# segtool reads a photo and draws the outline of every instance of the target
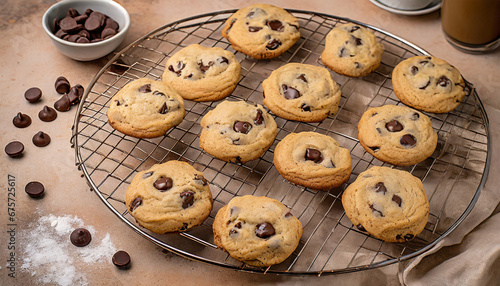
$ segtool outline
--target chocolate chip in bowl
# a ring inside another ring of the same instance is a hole
[[[124,39],[130,25],[130,18],[126,10],[116,2],[107,0],[67,0],[55,4],[48,9],[45,13],[42,20],[43,28],[58,50],[65,55],[73,59],[80,61],[91,61],[105,56],[110,53],[118,47]]]

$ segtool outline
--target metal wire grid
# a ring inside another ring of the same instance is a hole
[[[487,116],[473,87],[468,82],[467,97],[458,108],[448,114],[428,114],[439,137],[437,150],[430,158],[414,166],[396,168],[407,170],[422,180],[430,201],[430,217],[424,231],[410,243],[386,243],[357,230],[344,214],[340,198],[345,187],[355,179],[359,173],[372,166],[388,165],[374,158],[363,149],[357,140],[357,122],[367,107],[388,104],[401,105],[392,90],[391,73],[395,65],[406,58],[427,53],[423,50],[380,29],[347,19],[308,11],[290,10],[300,21],[301,38],[297,44],[279,58],[270,60],[255,60],[233,50],[228,41],[220,36],[225,21],[236,10],[230,10],[196,16],[166,25],[141,38],[119,53],[97,74],[87,89],[76,116],[73,136],[77,161],[90,186],[107,206],[124,222],[145,238],[161,247],[183,256],[221,266],[254,272],[307,274],[340,273],[379,267],[411,258],[429,249],[456,227],[471,210],[486,180],[490,159]],[[127,136],[111,128],[107,122],[106,112],[113,95],[129,82],[142,77],[161,80],[166,60],[183,47],[195,43],[207,46],[216,46],[232,51],[241,63],[242,78],[229,100],[241,100],[262,104],[262,81],[275,69],[287,63],[294,62],[322,65],[319,57],[324,47],[324,37],[337,23],[354,22],[372,29],[385,47],[381,68],[364,78],[351,78],[331,72],[332,78],[341,85],[342,95],[338,113],[318,123],[303,123],[285,120],[273,115],[278,125],[278,135],[273,145],[260,159],[242,164],[227,163],[212,157],[199,148],[200,121],[204,114],[215,107],[218,102],[199,102],[185,101],[186,114],[183,122],[162,137],[151,139],[139,139]],[[154,234],[137,225],[125,206],[125,190],[136,173],[168,160],[187,161],[203,173],[209,181],[214,200],[214,207],[208,219],[200,226],[186,233],[161,235]],[[212,222],[217,211],[234,197],[247,194],[262,195],[281,200],[304,225],[304,233],[297,249],[285,262],[265,269],[250,267],[232,258],[213,244]],[[310,190],[285,181],[273,166],[273,151],[276,144],[288,134],[302,131],[313,131],[331,136],[351,152],[353,166],[352,175],[348,183],[328,192]]]

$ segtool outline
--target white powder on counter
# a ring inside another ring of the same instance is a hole
[[[21,254],[20,269],[23,271],[27,271],[39,282],[43,284],[55,284],[63,286],[70,285],[89,285],[83,272],[78,271],[78,266],[85,264],[92,264],[95,268],[95,263],[101,262],[110,263],[112,257],[117,250],[113,244],[108,233],[101,239],[95,230],[92,226],[85,226],[82,220],[75,216],[56,216],[51,214],[49,215],[40,217],[36,224],[31,225],[20,233]],[[72,244],[69,238],[71,233],[77,228],[82,228],[86,228],[92,235],[92,240],[89,245],[82,247],[78,247]]]

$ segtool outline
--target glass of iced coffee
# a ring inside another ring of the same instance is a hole
[[[500,0],[442,0],[441,15],[442,26],[446,39],[455,47],[460,50],[471,53],[485,53],[493,50],[500,45]]]

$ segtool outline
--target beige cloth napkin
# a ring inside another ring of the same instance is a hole
[[[500,121],[500,111],[488,107],[487,112],[490,123],[490,138],[492,143],[491,166],[485,187],[482,191],[478,200],[470,214],[457,228],[430,250],[422,255],[408,262],[400,279],[404,285],[422,285],[426,286],[435,285],[466,285],[470,286],[477,285],[500,285],[500,176],[498,176],[500,168],[500,129],[498,128]]]

